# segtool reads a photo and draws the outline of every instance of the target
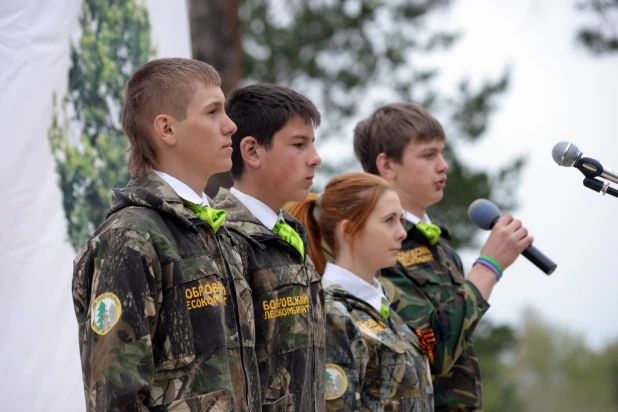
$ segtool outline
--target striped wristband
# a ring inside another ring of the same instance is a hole
[[[472,264],[473,268],[475,266],[473,265],[480,264],[488,268],[495,274],[497,281],[499,281],[501,277],[501,275],[498,271],[496,267],[495,267],[490,263],[484,260],[478,259]]]
[[[493,258],[489,256],[485,255],[480,255],[477,259],[477,260],[481,260],[489,263],[494,266],[498,273],[499,273],[501,277],[503,273],[503,270],[500,264]]]

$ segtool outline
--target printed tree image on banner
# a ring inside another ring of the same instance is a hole
[[[63,206],[68,224],[68,240],[76,251],[84,245],[95,228],[103,221],[110,204],[111,188],[125,186],[130,177],[125,164],[128,141],[123,135],[120,119],[124,86],[132,74],[155,55],[155,49],[151,43],[151,28],[146,6],[132,0],[84,0],[80,20],[81,36],[77,44],[71,44],[71,65],[68,76],[68,91],[60,103],[55,96],[51,123],[48,133],[48,138],[55,161],[59,185],[63,195]]]

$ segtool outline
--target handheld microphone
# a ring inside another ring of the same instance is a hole
[[[562,141],[553,146],[552,153],[552,158],[558,165],[566,167],[576,167],[587,177],[591,178],[599,176],[615,183],[618,183],[618,172],[608,167],[603,166],[598,160],[584,156],[577,146],[570,142]]]
[[[501,212],[495,204],[486,199],[477,199],[469,206],[468,213],[470,220],[478,227],[485,230],[491,230],[501,216]],[[541,270],[548,275],[552,274],[558,266],[534,246],[531,245],[521,253],[521,254]]]

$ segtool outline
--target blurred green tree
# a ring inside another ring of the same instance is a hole
[[[487,412],[516,412],[525,411],[523,402],[517,390],[516,382],[513,378],[508,360],[512,358],[518,346],[518,342],[514,329],[507,325],[496,325],[487,318],[483,318],[477,327],[474,336],[474,344],[480,363],[483,380],[483,410]]]
[[[510,368],[517,382],[517,387],[527,411],[560,412],[576,412],[585,411],[606,412],[618,410],[618,404],[616,396],[616,371],[618,367],[618,343],[614,343],[599,351],[594,351],[588,347],[583,337],[573,332],[552,325],[543,320],[534,312],[528,311],[524,316],[523,324],[519,331],[519,347],[510,363]]]
[[[475,231],[467,216],[467,207],[474,200],[481,197],[493,199],[503,209],[513,209],[516,205],[514,191],[524,162],[522,157],[518,157],[495,172],[471,168],[459,156],[458,143],[478,142],[485,133],[490,117],[497,107],[497,100],[508,87],[509,71],[505,71],[498,79],[486,80],[475,87],[471,78],[463,78],[454,92],[449,95],[439,92],[435,82],[440,71],[427,62],[429,56],[452,47],[461,34],[432,28],[428,19],[450,5],[450,0],[429,1],[386,0],[302,0],[279,1],[245,0],[239,9],[243,26],[244,76],[247,83],[268,82],[286,85],[310,97],[324,116],[319,133],[322,156],[326,161],[317,169],[322,182],[336,174],[357,168],[352,153],[350,132],[355,121],[371,112],[378,104],[394,101],[415,101],[428,109],[444,124],[448,137],[447,157],[451,166],[445,199],[433,207],[430,213],[449,226],[454,237],[454,247],[472,244]]]
[[[595,55],[600,56],[609,55],[618,52],[618,0],[583,0],[576,3],[576,7],[584,14],[591,17],[590,22],[581,27],[577,33],[577,42],[582,45],[590,52]]]
[[[606,347],[603,353],[603,364],[607,370],[609,389],[611,396],[610,403],[614,410],[618,411],[618,342],[614,342]]]
[[[71,44],[71,65],[69,73],[67,95],[59,102],[54,95],[52,121],[47,134],[52,153],[55,159],[59,182],[63,195],[63,205],[68,224],[68,236],[70,244],[77,250],[85,243],[95,228],[102,222],[109,207],[111,188],[125,186],[129,179],[125,158],[128,142],[121,129],[120,117],[124,87],[130,76],[153,56],[155,51],[150,41],[150,25],[146,7],[133,0],[83,0],[80,20],[81,36],[77,44]]]
[[[591,349],[581,335],[546,322],[535,311],[529,310],[524,313],[522,323],[516,328],[505,325],[496,325],[490,320],[484,317],[475,330],[474,342],[480,362],[483,377],[484,395],[483,410],[487,412],[575,412],[588,411],[603,412],[618,411],[618,342],[614,342],[596,351]]]

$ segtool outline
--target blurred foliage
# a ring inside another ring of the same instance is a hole
[[[54,95],[52,119],[48,137],[52,153],[55,159],[59,182],[63,195],[63,205],[68,224],[69,243],[77,250],[84,244],[97,226],[103,221],[110,202],[111,188],[125,186],[130,177],[125,162],[128,142],[122,131],[120,117],[124,87],[131,75],[155,54],[150,39],[150,26],[147,9],[133,0],[85,0],[82,5],[82,13],[80,18],[81,34],[79,41],[71,46],[71,65],[69,73],[67,94],[60,103]]]
[[[534,312],[528,311],[524,316],[521,327],[515,330],[509,326],[498,326],[485,319],[478,326],[474,340],[482,368],[484,392],[484,412],[508,411],[547,412],[601,412],[618,411],[618,340],[596,351],[588,347],[583,337],[577,334],[552,325],[544,321]]]
[[[480,197],[492,199],[504,210],[516,207],[513,192],[524,164],[523,158],[517,158],[494,173],[469,167],[458,154],[458,142],[478,142],[486,131],[490,117],[497,108],[497,101],[508,87],[509,73],[507,69],[498,79],[487,79],[475,87],[471,78],[463,78],[456,89],[449,96],[439,92],[435,84],[440,69],[424,63],[428,57],[452,48],[461,34],[432,28],[429,20],[451,5],[450,0],[298,0],[280,1],[245,0],[240,11],[243,24],[245,82],[271,82],[291,87],[312,99],[323,115],[323,123],[318,132],[321,147],[334,142],[347,146],[335,160],[324,162],[317,170],[323,181],[337,174],[358,168],[352,154],[351,136],[343,130],[352,128],[352,123],[368,115],[380,104],[395,101],[414,101],[426,107],[443,123],[448,135],[447,157],[451,167],[445,199],[429,211],[452,230],[455,247],[471,244],[476,230],[467,217],[467,208],[472,201]],[[329,153],[322,153],[322,158],[329,158]]]
[[[518,344],[515,332],[509,325],[496,325],[486,318],[483,318],[477,327],[474,336],[474,344],[480,363],[483,382],[483,411],[488,412],[516,412],[525,411],[523,402],[517,391],[517,387],[510,370],[511,365],[504,360],[513,357]]]
[[[576,2],[576,7],[584,14],[592,17],[591,23],[587,24],[579,29],[577,35],[577,39],[578,43],[584,46],[588,51],[597,56],[608,55],[618,52],[618,0],[584,0]]]
[[[590,411],[601,412],[618,410],[618,403],[616,403],[617,383],[613,374],[618,364],[618,342],[607,346],[599,351],[593,351],[587,345],[583,337],[569,331],[557,328],[542,320],[534,312],[528,312],[524,317],[519,349],[513,361],[513,366],[520,393],[525,394],[526,410],[533,411],[561,412]]]

